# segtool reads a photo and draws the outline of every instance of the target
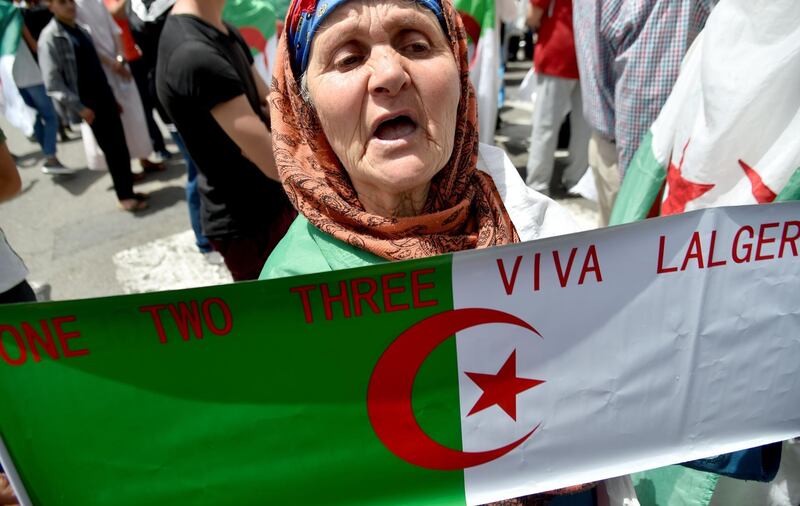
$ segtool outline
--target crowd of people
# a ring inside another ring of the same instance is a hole
[[[224,2],[199,2],[188,7],[173,0],[29,0],[21,3],[25,24],[14,67],[14,79],[25,102],[37,112],[33,133],[46,159],[41,170],[52,175],[73,173],[56,157],[56,134],[70,125],[80,124],[89,168],[109,168],[120,208],[134,213],[148,208],[147,194],[134,191],[133,185],[148,173],[166,170],[163,162],[171,156],[155,118],[158,114],[167,126],[187,165],[186,197],[199,250],[220,252],[235,280],[256,279],[265,260],[296,216],[279,182],[272,151],[266,84],[253,64],[249,49],[235,28],[221,21]],[[545,195],[562,196],[577,184],[589,166],[594,174],[602,226],[606,224],[622,179],[638,143],[656,117],[678,75],[681,59],[701,29],[715,1],[709,0],[685,1],[680,9],[668,8],[668,2],[651,2],[648,8],[630,9],[623,0],[602,4],[589,0],[532,0],[527,6],[527,24],[536,35],[533,56],[536,98],[525,178],[527,186]],[[569,159],[559,181],[551,182],[559,133],[566,117],[570,126]],[[138,159],[143,172],[131,172],[131,158]],[[166,37],[160,37],[165,25],[171,25]],[[264,228],[262,216],[274,217]]]
[[[537,33],[534,54],[536,96],[526,175],[522,179],[500,149],[478,142],[476,98],[468,83],[469,50],[460,18],[449,0],[400,0],[292,2],[276,57],[271,90],[257,70],[247,44],[237,29],[223,20],[224,0],[46,0],[25,5],[25,27],[14,76],[24,100],[38,113],[34,133],[46,158],[42,170],[55,175],[71,171],[55,157],[58,127],[80,122],[89,164],[107,165],[121,209],[135,213],[147,208],[147,194],[135,192],[131,158],[138,159],[145,173],[161,171],[170,155],[154,115],[166,124],[188,167],[187,199],[198,248],[220,252],[235,281],[314,273],[525,241],[575,231],[569,215],[547,196],[572,189],[589,167],[595,178],[602,222],[606,225],[622,180],[641,139],[656,118],[677,79],[683,57],[714,7],[715,0],[605,0],[530,0],[526,24]],[[504,504],[544,504],[561,495],[571,497],[569,504],[596,504],[595,483],[510,501]],[[561,126],[569,113],[569,162],[560,181],[553,182],[554,156]],[[726,474],[752,476],[750,466],[778,466],[753,457]],[[24,292],[24,267],[18,276],[1,289]],[[697,464],[702,469],[715,471],[713,464]]]

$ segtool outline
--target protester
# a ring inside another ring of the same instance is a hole
[[[0,231],[0,304],[4,304],[20,302],[35,302],[36,298],[33,290],[25,279],[28,272],[23,261],[13,250],[8,243],[1,228]],[[15,163],[7,147],[4,133],[0,129],[0,202],[5,202],[18,194],[21,188],[21,179]],[[0,505],[16,505],[17,501],[5,475],[0,466]]]
[[[52,102],[45,89],[41,72],[35,57],[38,49],[37,43],[27,26],[23,26],[23,38],[19,43],[12,69],[13,78],[23,100],[29,107],[36,111],[36,116],[34,120],[34,136],[42,150],[45,160],[41,169],[44,174],[72,174],[75,170],[65,167],[58,159],[56,154],[59,120]]]
[[[136,85],[123,53],[123,48],[119,28],[105,7],[101,0],[76,0],[77,8],[77,22],[88,31],[101,62],[109,85],[122,109],[121,118],[129,152],[132,157],[138,159],[142,168],[145,173],[165,171],[166,167],[161,163],[155,163],[148,160],[154,149],[148,134],[143,104]],[[101,151],[95,143],[90,129],[85,129],[84,144],[87,151],[87,160],[91,168],[105,168],[106,164]]]
[[[43,30],[53,17],[47,6],[38,0],[24,0],[26,1],[15,0],[15,2],[21,9],[23,15],[24,23],[30,35],[31,39],[27,41],[29,46],[33,47]],[[60,115],[58,109],[56,110],[58,121],[58,131],[60,140],[63,142],[69,141],[70,138],[67,133],[67,129],[69,126],[69,121]],[[33,55],[37,62],[38,66],[38,55],[35,51]]]
[[[76,22],[76,5],[74,0],[49,0],[48,5],[54,17],[41,34],[39,41],[40,63],[48,94],[60,104],[72,120],[83,119],[91,128],[106,158],[120,208],[125,211],[137,212],[147,208],[146,195],[133,192],[134,177],[131,171],[130,157],[120,116],[120,108],[108,83],[97,53],[90,37]]]
[[[560,128],[565,118],[569,113],[571,131],[569,148],[570,163],[565,169],[555,191],[561,195],[576,185],[588,167],[588,157],[587,152],[590,130],[583,116],[583,107],[573,32],[571,0],[531,0],[528,21],[530,28],[539,30],[534,52],[534,70],[536,74],[536,101],[533,114],[526,182],[529,186],[538,191],[549,192]]]
[[[178,0],[166,22],[160,41],[156,76],[158,96],[177,127],[199,172],[203,232],[222,257],[235,280],[255,279],[268,255],[284,234],[296,214],[278,182],[271,140],[265,113],[267,88],[253,67],[253,59],[244,40],[234,27],[222,21],[223,0]]]
[[[573,231],[575,226],[564,211],[547,197],[526,187],[503,151],[478,142],[476,99],[464,69],[468,68],[466,41],[460,37],[463,27],[450,2],[385,0],[372,4],[337,1],[316,13],[316,3],[298,28],[306,4],[296,0],[290,7],[284,36],[279,44],[271,103],[276,159],[286,191],[301,214],[268,262],[261,276],[267,278],[420,257],[453,251],[488,247]],[[345,42],[337,49],[334,34],[362,22],[353,38],[364,38],[359,44]],[[393,20],[381,25],[371,19]],[[390,46],[382,41],[400,39]]]
[[[196,246],[202,254],[214,252],[207,238],[203,235],[198,184],[198,171],[180,135],[168,115],[158,101],[155,92],[155,71],[158,53],[158,43],[165,22],[175,0],[164,0],[156,2],[147,2],[143,0],[123,0],[130,31],[143,57],[137,60],[135,74],[145,75],[146,81],[143,85],[147,87],[149,98],[168,128],[175,143],[184,159],[187,169],[187,182],[185,190],[191,225],[195,236]]]
[[[155,68],[144,58],[144,53],[137,45],[130,27],[126,10],[127,0],[104,0],[105,5],[113,17],[119,28],[124,57],[127,61],[136,83],[144,108],[144,113],[150,138],[158,159],[162,161],[171,158],[172,154],[166,147],[162,133],[154,118],[155,102],[151,71]]]
[[[615,0],[600,2],[593,0],[573,0],[573,19],[584,106],[584,114],[593,131],[589,145],[589,163],[593,170],[597,187],[602,225],[607,224],[622,178],[635,151],[665,102],[679,73],[681,61],[688,48],[701,30],[716,0],[652,0],[645,2],[630,0]]]
[[[16,302],[28,302],[36,300],[34,292],[25,279],[27,275],[27,270],[22,260],[10,247],[1,228],[0,230],[0,304]],[[0,129],[0,202],[5,202],[18,194],[21,188],[21,181],[17,167],[7,147],[5,134]]]

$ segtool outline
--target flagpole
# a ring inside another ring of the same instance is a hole
[[[1,436],[0,437],[0,463],[14,491],[20,506],[33,506],[21,479],[13,463]]]

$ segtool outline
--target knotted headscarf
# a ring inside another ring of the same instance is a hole
[[[463,25],[450,0],[416,0],[419,4],[433,11],[443,26],[458,68],[461,90],[457,113],[453,151],[449,161],[432,179],[427,201],[420,215],[409,217],[385,217],[366,212],[360,202],[347,173],[328,142],[313,106],[305,101],[301,94],[300,73],[307,66],[314,35],[322,18],[348,0],[293,0],[287,15],[286,29],[279,43],[270,99],[274,149],[278,169],[287,194],[297,209],[318,229],[354,246],[390,260],[420,258],[450,252],[508,244],[520,240],[491,177],[476,168],[478,153],[477,106],[474,90],[469,80],[467,41]]]

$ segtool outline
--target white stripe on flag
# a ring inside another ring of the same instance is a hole
[[[628,225],[611,235],[599,229],[580,236],[557,237],[496,250],[455,255],[453,262],[454,308],[488,307],[523,318],[541,333],[541,338],[528,330],[500,323],[459,332],[457,339],[464,451],[484,451],[503,446],[542,425],[524,444],[498,460],[464,471],[468,504],[477,504],[593,481],[788,439],[800,435],[800,340],[800,300],[797,296],[800,263],[790,244],[783,245],[783,258],[778,258],[782,236],[800,235],[800,203],[716,209]],[[515,350],[517,377],[546,381],[516,396],[516,422],[497,405],[468,416],[483,390],[465,373],[495,374]],[[692,238],[700,239],[701,258],[692,257]],[[589,245],[594,245],[601,276],[595,270]],[[750,247],[749,261],[735,263],[731,254],[746,256]],[[536,253],[539,257],[538,291],[534,268]]]

